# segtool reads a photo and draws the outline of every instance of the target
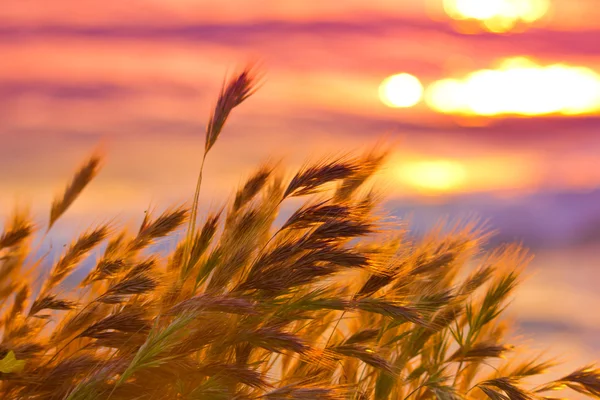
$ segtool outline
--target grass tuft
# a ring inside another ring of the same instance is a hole
[[[26,212],[16,211],[0,234],[0,358],[20,366],[0,372],[0,398],[22,400],[179,399],[199,400],[354,399],[462,399],[523,400],[548,398],[548,392],[573,391],[590,398],[600,398],[600,371],[592,365],[539,385],[556,363],[538,357],[518,358],[516,348],[506,342],[507,324],[502,317],[520,281],[520,273],[531,257],[518,246],[488,247],[486,237],[473,224],[434,231],[422,239],[412,239],[408,227],[391,224],[381,217],[370,181],[385,161],[386,153],[376,149],[362,156],[327,159],[300,168],[287,183],[274,165],[263,165],[236,191],[230,203],[207,215],[202,226],[195,229],[204,160],[190,210],[171,207],[155,218],[149,212],[133,235],[102,226],[82,234],[60,255],[41,284],[28,275],[25,260],[32,256],[31,238],[37,231]],[[219,137],[231,112],[256,91],[257,73],[249,67],[225,82],[207,127],[203,161]],[[100,158],[94,155],[81,167],[63,193],[53,201],[49,227],[63,215],[99,171]],[[77,285],[68,288],[65,281],[88,256],[107,243],[88,275]],[[304,200],[290,215],[281,215],[282,206],[290,197]],[[166,256],[153,245],[160,240],[170,240],[174,250]],[[178,230],[187,223],[187,230],[180,240]]]

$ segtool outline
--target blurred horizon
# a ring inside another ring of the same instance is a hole
[[[524,334],[539,334],[561,353],[572,353],[578,362],[600,357],[600,345],[594,339],[600,331],[600,320],[585,317],[586,309],[600,304],[596,286],[600,254],[600,11],[594,0],[478,0],[393,0],[329,2],[228,1],[217,6],[206,0],[104,2],[93,4],[64,0],[51,2],[9,0],[0,10],[0,189],[0,216],[5,218],[17,202],[31,203],[37,222],[43,223],[53,195],[65,184],[78,164],[99,144],[109,154],[105,168],[57,228],[53,241],[61,243],[74,232],[113,217],[136,222],[150,206],[160,209],[190,200],[203,146],[205,124],[224,78],[249,61],[259,62],[265,80],[256,95],[235,110],[207,163],[201,199],[204,208],[219,205],[260,162],[279,159],[288,170],[326,155],[362,151],[378,144],[390,147],[393,156],[379,178],[386,197],[385,209],[396,218],[410,216],[416,229],[424,230],[443,217],[479,216],[498,232],[497,242],[521,241],[538,255],[512,309]],[[402,73],[415,77],[419,85],[385,86],[386,79]],[[570,300],[559,298],[554,293],[568,293]]]

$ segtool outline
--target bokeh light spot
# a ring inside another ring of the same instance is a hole
[[[379,93],[381,101],[386,105],[390,107],[400,108],[405,107],[411,107],[417,104],[422,98],[424,89],[420,81],[414,76],[406,73],[396,74],[385,79],[380,86]]]
[[[550,0],[443,0],[443,6],[447,15],[454,19],[459,21],[470,20],[476,20],[481,22],[481,26],[490,32],[501,33],[510,31],[515,27],[518,22],[529,24],[541,19],[547,14],[550,8]]]
[[[427,104],[436,111],[447,114],[477,115],[484,116],[513,115],[531,116],[555,114],[571,115],[592,114],[600,111],[600,75],[587,68],[557,64],[546,66],[541,66],[526,58],[519,57],[507,60],[497,69],[488,69],[476,71],[461,80],[446,79],[435,82],[427,88],[425,99]]]
[[[447,160],[433,160],[431,161],[421,161],[408,163],[400,167],[399,173],[402,181],[418,189],[430,192],[443,192],[458,188],[466,181],[466,171],[463,165],[455,161]]]

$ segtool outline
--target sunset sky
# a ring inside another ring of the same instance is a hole
[[[100,144],[108,153],[106,168],[73,209],[60,232],[83,228],[114,215],[136,220],[150,204],[159,208],[189,199],[199,164],[208,114],[226,74],[250,61],[260,62],[265,74],[264,83],[254,98],[237,109],[208,161],[202,201],[211,206],[226,198],[258,162],[274,157],[291,167],[327,154],[361,150],[380,142],[391,146],[394,155],[380,177],[389,199],[387,209],[396,216],[412,215],[419,226],[428,226],[441,216],[474,213],[490,220],[502,239],[521,240],[539,253],[523,296],[514,306],[523,323],[523,332],[543,331],[569,360],[569,352],[588,361],[600,355],[600,346],[591,339],[600,332],[600,320],[588,321],[570,309],[581,302],[600,304],[600,296],[589,278],[598,276],[600,237],[600,12],[597,0],[551,0],[547,9],[535,22],[496,17],[484,21],[453,19],[441,0],[242,1],[166,0],[84,2],[72,0],[3,0],[0,12],[0,213],[4,217],[17,201],[28,201],[42,224],[52,197],[88,153]],[[417,78],[425,89],[425,97],[413,107],[394,108],[382,103],[380,86],[387,77],[405,72]],[[460,84],[450,103],[457,111],[445,113],[430,102],[435,83],[451,79]],[[524,58],[531,74],[504,73],[515,57]],[[485,15],[504,0],[477,0],[490,6],[471,10],[476,15]],[[490,69],[492,80],[468,81],[478,71]],[[571,301],[558,300],[551,294],[562,289],[574,295]],[[560,343],[576,337],[577,348],[560,347]],[[569,318],[565,327],[555,322],[562,318]],[[556,74],[541,72],[554,65]]]

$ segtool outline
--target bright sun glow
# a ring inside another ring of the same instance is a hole
[[[463,184],[466,178],[466,171],[463,165],[457,162],[448,160],[437,160],[435,161],[422,161],[409,163],[402,166],[399,171],[401,180],[406,183],[419,189],[431,192],[443,192],[458,188]]]
[[[403,73],[391,76],[385,79],[382,83],[379,90],[380,98],[383,103],[390,107],[411,107],[417,104],[422,99],[423,93],[423,86],[417,78],[409,74]]]
[[[531,23],[542,18],[549,11],[550,5],[550,0],[443,0],[444,9],[451,18],[458,20],[465,20],[472,19],[481,21],[483,25],[487,30],[500,33],[509,31],[520,21],[526,23]]]
[[[441,113],[485,116],[506,115],[520,115],[529,116],[555,114],[571,115],[590,114],[600,111],[600,75],[587,68],[558,64],[547,66],[540,66],[525,58],[516,58],[508,60],[496,70],[482,70],[472,73],[462,80],[446,79],[433,83],[426,91],[426,101],[429,106]]]

